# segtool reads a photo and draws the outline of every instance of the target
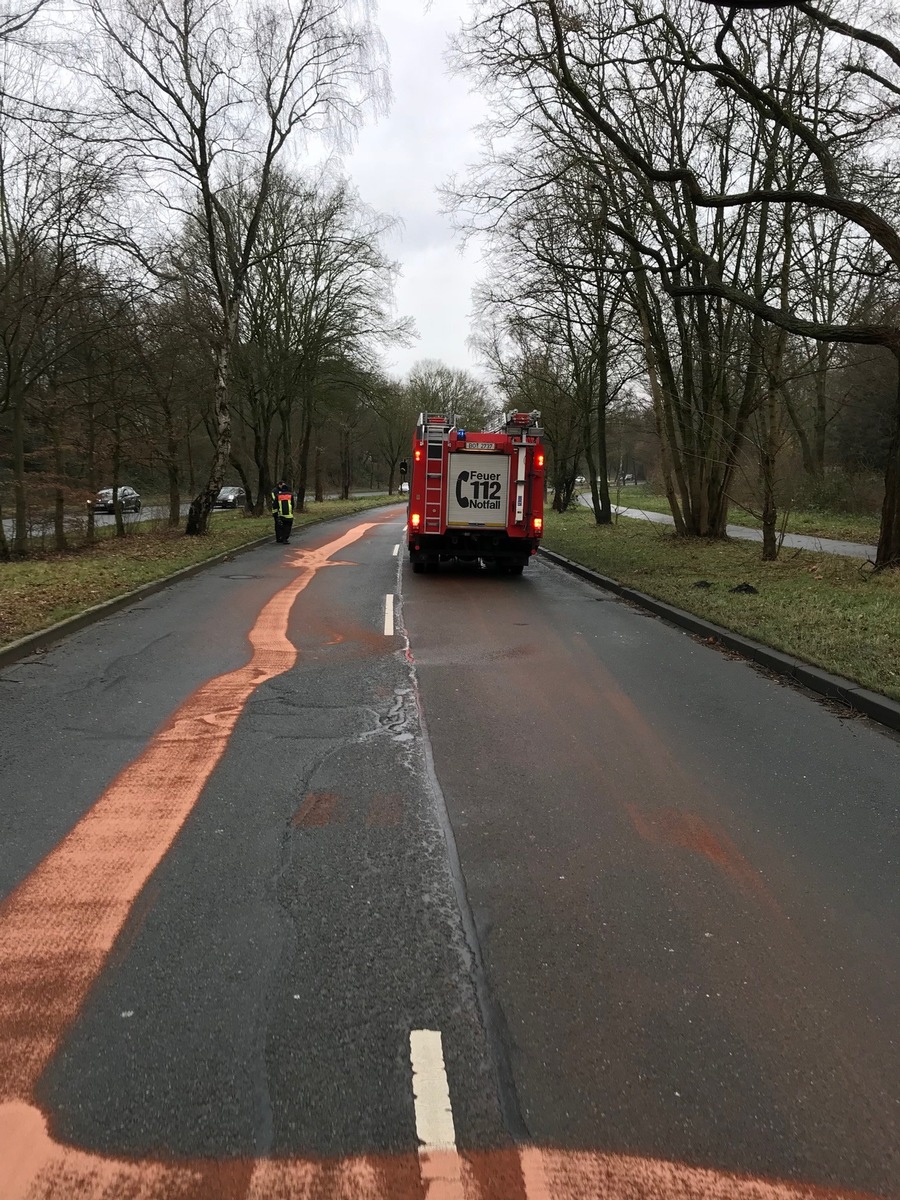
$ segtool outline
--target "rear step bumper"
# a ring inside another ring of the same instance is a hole
[[[522,562],[538,551],[539,539],[532,537],[512,537],[502,530],[480,531],[454,530],[439,534],[425,534],[409,532],[410,561],[425,561],[482,558],[499,562]]]

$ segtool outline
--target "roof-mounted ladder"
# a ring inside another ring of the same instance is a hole
[[[440,532],[442,527],[443,479],[446,452],[445,447],[449,433],[454,426],[453,418],[441,413],[422,413],[418,422],[426,445],[425,478],[425,532]],[[435,452],[433,448],[440,445],[440,456],[431,457]]]

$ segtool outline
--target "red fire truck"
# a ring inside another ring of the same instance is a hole
[[[421,413],[413,440],[408,512],[408,548],[413,571],[436,570],[440,560],[477,561],[510,574],[521,574],[530,556],[537,551],[543,528],[544,456],[539,412],[505,414],[501,427],[495,432],[470,432],[457,426],[456,418],[443,414]]]

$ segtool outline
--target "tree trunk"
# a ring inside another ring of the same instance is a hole
[[[777,454],[778,449],[776,383],[770,372],[765,405],[765,426],[760,447],[760,464],[763,495],[762,518],[763,546],[762,557],[763,561],[775,561],[778,553],[776,529],[777,523],[777,509],[775,493],[775,481]]]
[[[188,426],[187,437],[187,445],[186,445],[188,465],[188,489],[189,493],[194,493],[196,485],[196,479],[194,465],[192,439],[192,429]]]
[[[90,500],[87,510],[87,517],[86,540],[87,544],[93,543],[95,535],[95,515],[93,502],[97,489],[96,466],[96,424],[93,397],[89,396],[87,407],[87,478],[90,491]],[[87,385],[90,389],[90,381]]]
[[[300,443],[298,460],[299,462],[298,483],[296,492],[297,498],[296,508],[298,513],[304,511],[308,483],[309,465],[309,455],[311,443],[312,431],[311,423],[307,417],[303,425]]]
[[[608,451],[607,410],[609,391],[609,328],[605,313],[601,308],[603,319],[600,332],[602,340],[602,354],[597,378],[595,412],[597,459],[597,475],[600,505],[600,515],[598,523],[612,524],[612,508],[609,490],[607,457]]]
[[[263,515],[267,499],[271,495],[272,487],[268,466],[269,448],[268,428],[264,436],[260,432],[256,425],[254,425],[254,461],[256,466],[257,480],[257,493],[256,502],[253,508],[254,515],[259,516]]]
[[[186,536],[199,536],[208,533],[210,516],[216,499],[221,488],[231,451],[231,423],[229,401],[229,382],[232,350],[236,328],[236,313],[230,315],[223,331],[223,338],[216,354],[214,409],[216,435],[212,463],[205,487],[193,500],[190,506],[185,531]]]
[[[815,409],[814,422],[813,455],[814,472],[817,477],[824,475],[827,426],[827,389],[826,382],[830,347],[825,343],[817,343],[817,368],[815,376]]]
[[[639,308],[645,356],[655,421],[660,447],[660,459],[665,490],[676,532],[680,536],[685,536],[687,532],[682,504],[680,504],[676,485],[682,482],[678,477],[669,436],[670,431],[665,416],[666,403],[650,332],[648,315],[641,301]],[[643,298],[639,289],[639,297]]]
[[[886,467],[885,480],[885,491],[879,540],[876,553],[876,567],[880,569],[891,567],[900,568],[900,353],[895,353],[898,370],[897,392],[894,419],[894,429]]]
[[[592,506],[596,525],[607,523],[603,520],[601,504],[598,486],[596,460],[594,456],[590,412],[589,407],[585,414],[582,437],[585,458],[592,499]]]
[[[180,491],[178,465],[176,460],[170,456],[167,462],[167,472],[169,488],[169,501],[168,528],[177,528],[180,523]]]
[[[252,500],[252,492],[246,472],[241,462],[236,456],[232,455],[230,459],[231,464],[238,475],[240,479],[245,492],[245,508],[250,511],[253,507]]]
[[[67,547],[65,531],[65,494],[63,483],[65,476],[65,462],[59,418],[54,423],[53,434],[54,466],[56,478],[54,493],[54,526],[55,546],[58,551],[65,551]]]
[[[169,528],[177,528],[180,523],[180,488],[178,454],[178,443],[175,433],[173,415],[168,399],[164,399],[162,405],[165,423],[166,445],[166,465],[169,489],[169,501],[168,524]]]
[[[317,431],[315,436],[314,467],[315,500],[318,504],[324,501],[323,449],[319,432]]]
[[[267,465],[264,463],[258,466],[257,474],[258,486],[256,502],[253,509],[254,515],[259,516],[263,515],[266,506],[267,500],[273,490],[272,483],[270,479]]]
[[[597,466],[597,488],[599,492],[600,512],[598,524],[612,524],[612,508],[609,488],[607,459],[608,447],[606,420],[607,401],[606,396],[606,386],[604,382],[602,393],[598,399],[596,414]],[[597,512],[595,499],[595,514]]]
[[[611,524],[611,510],[604,515],[598,483],[597,468],[590,437],[585,437],[585,456],[590,484],[592,500],[592,506],[596,525]]]
[[[12,459],[14,482],[14,547],[16,556],[22,558],[28,555],[27,504],[25,477],[25,401],[24,388],[20,379],[16,377],[12,382],[11,389],[12,433]]]
[[[804,427],[791,396],[790,387],[784,387],[783,392],[786,410],[798,442],[800,448],[804,471],[811,477],[815,477],[820,473],[817,468],[816,460],[810,440]]]
[[[350,431],[342,428],[340,436],[341,496],[342,500],[349,500],[352,483],[352,455],[351,436]]]
[[[676,436],[671,414],[671,405],[664,388],[660,363],[651,329],[651,317],[648,288],[643,273],[639,270],[635,276],[637,308],[641,326],[642,339],[656,426],[660,447],[660,456],[664,485],[673,518],[676,533],[682,537],[688,533],[686,517],[689,507],[686,485],[676,455]]]
[[[292,467],[291,444],[289,422],[289,418],[281,408],[281,429],[276,448],[276,481],[283,480],[291,483]]]
[[[121,448],[120,415],[117,406],[115,412],[113,453],[112,460],[112,490],[114,515],[116,532],[116,538],[125,537],[126,530],[119,493],[121,461]]]

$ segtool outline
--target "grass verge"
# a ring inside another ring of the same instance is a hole
[[[189,539],[180,532],[166,529],[163,522],[150,521],[134,525],[126,538],[103,537],[93,546],[67,553],[50,553],[24,561],[0,564],[0,646],[38,631],[103,602],[228,550],[236,549],[272,532],[272,516],[254,518],[231,512],[215,512],[208,535]],[[295,516],[294,529],[329,518],[356,513],[391,502],[387,496],[311,503],[308,511]]]
[[[880,516],[865,514],[847,514],[813,510],[797,510],[788,512],[785,532],[875,545],[879,539]],[[653,492],[645,485],[610,489],[613,505],[643,509],[647,511],[670,514],[671,510],[666,497]],[[753,528],[761,528],[761,521],[738,506],[730,505],[728,523]],[[781,532],[781,517],[778,526]]]
[[[775,563],[762,562],[758,545],[677,538],[669,531],[636,521],[598,528],[590,511],[574,509],[565,514],[547,513],[544,544],[549,548],[636,589],[900,701],[900,571],[877,573],[851,559],[802,551],[784,551]],[[745,582],[757,588],[759,595],[736,594],[728,590]],[[711,587],[695,586],[703,580]]]

